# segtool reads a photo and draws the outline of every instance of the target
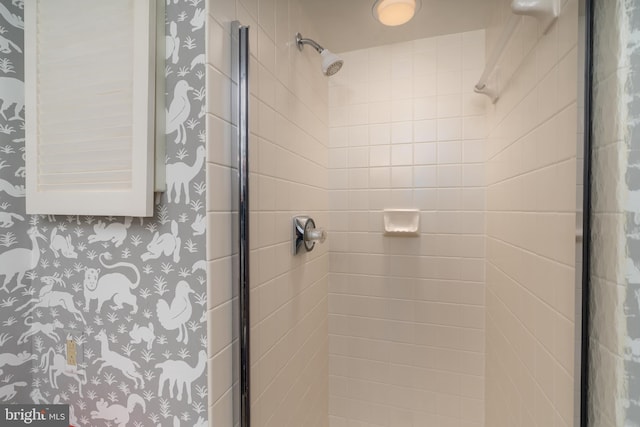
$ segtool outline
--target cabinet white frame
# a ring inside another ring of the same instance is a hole
[[[43,118],[38,108],[39,94],[43,89],[38,80],[38,8],[40,4],[52,0],[30,0],[25,3],[25,96],[26,168],[26,209],[28,214],[51,214],[72,215],[153,216],[154,166],[156,87],[156,0],[132,0],[133,30],[132,49],[126,49],[126,53],[133,55],[133,71],[130,76],[133,92],[132,100],[131,177],[129,189],[109,188],[109,182],[97,189],[83,189],[81,182],[54,189],[39,186],[41,172],[40,143],[40,122]],[[55,30],[64,38],[65,26],[57,26]],[[82,37],[81,31],[68,37]],[[67,6],[74,2],[66,1]],[[164,110],[157,113],[164,114]]]

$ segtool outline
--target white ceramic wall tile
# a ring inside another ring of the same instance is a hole
[[[536,25],[525,19],[519,29],[521,43],[506,52],[503,67],[518,67],[511,80],[501,92],[499,101],[488,110],[486,123],[472,117],[463,117],[462,135],[470,140],[462,144],[463,162],[486,158],[486,164],[464,164],[462,181],[464,186],[486,185],[486,229],[487,239],[486,286],[486,425],[494,427],[517,427],[531,425],[550,425],[565,427],[574,426],[574,392],[575,246],[575,196],[576,190],[575,143],[578,133],[578,115],[575,109],[578,67],[577,58],[565,55],[577,44],[578,30],[566,31],[558,37],[561,21],[578,19],[577,0],[564,1],[561,16],[546,35],[539,32]],[[495,2],[492,27],[487,30],[487,52],[491,51],[508,15],[508,2]],[[464,101],[464,113],[476,111],[471,97]],[[463,48],[469,58],[468,69],[476,68],[471,50]],[[559,66],[573,77],[564,79],[560,89]],[[563,129],[567,142],[557,136],[559,127]],[[557,53],[561,44],[565,54]]]
[[[434,95],[430,97],[418,98],[414,98],[413,103],[413,112],[414,114],[413,119],[416,120],[435,119],[438,115],[438,108],[437,99]]]
[[[369,68],[369,103],[356,105],[354,97],[343,105],[339,93],[354,93],[361,79],[329,81],[335,102],[329,106],[330,128],[333,143],[329,159],[330,176],[348,167],[349,191],[345,191],[340,176],[331,177],[331,248],[329,289],[330,375],[330,426],[433,426],[482,427],[484,423],[484,168],[484,124],[485,120],[484,99],[473,98],[472,86],[462,88],[463,53],[468,45],[477,48],[467,67],[482,67],[485,33],[481,31],[468,41],[460,34],[345,53],[348,67]],[[421,235],[416,238],[383,237],[382,210],[386,208],[412,208],[421,210]],[[358,134],[357,142],[345,150],[341,115],[355,107],[368,112],[368,125],[349,129]],[[367,127],[368,147],[361,146]]]
[[[320,71],[319,57],[309,49],[300,54],[292,42],[296,30],[309,27],[297,1],[262,0],[216,1],[211,4],[209,27],[216,32],[210,34],[209,55],[211,64],[208,88],[212,101],[207,112],[210,126],[208,187],[212,195],[208,204],[210,224],[216,243],[210,252],[213,277],[209,284],[213,302],[212,313],[221,313],[212,321],[211,344],[219,352],[212,361],[210,424],[232,426],[238,423],[238,412],[233,403],[238,381],[222,375],[233,372],[233,354],[237,354],[237,334],[229,312],[233,299],[230,270],[235,250],[230,234],[232,219],[233,139],[231,89],[228,57],[231,50],[230,21],[237,19],[251,26],[251,157],[251,194],[252,354],[252,422],[258,426],[328,426],[328,359],[327,304],[328,244],[320,245],[312,253],[293,258],[290,247],[290,223],[292,215],[304,213],[313,216],[321,228],[330,226],[326,208],[347,209],[350,203],[347,192],[328,194],[327,189],[367,188],[369,178],[368,168],[350,175],[346,165],[368,165],[368,108],[351,107],[349,100],[367,100],[366,91],[358,87],[353,93],[334,87],[329,91],[326,77]],[[328,122],[339,126],[328,130]],[[329,162],[335,169],[329,174]],[[358,150],[364,150],[363,161]]]

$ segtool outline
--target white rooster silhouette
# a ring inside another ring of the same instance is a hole
[[[184,125],[190,114],[191,106],[188,96],[188,92],[193,90],[185,79],[177,82],[174,91],[174,97],[166,113],[166,134],[168,135],[177,132],[175,143],[182,144],[186,144],[186,131]]]
[[[194,292],[186,281],[182,280],[177,284],[174,298],[170,305],[166,301],[161,299],[157,302],[156,309],[157,314],[160,324],[167,330],[179,329],[177,340],[186,344],[188,343],[188,336],[186,324],[192,316],[192,305],[189,299],[189,295]]]

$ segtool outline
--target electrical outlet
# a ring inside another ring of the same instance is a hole
[[[82,330],[68,330],[64,330],[65,336],[65,357],[67,366],[75,366],[84,367],[84,344],[86,341],[86,336]]]
[[[77,347],[75,341],[71,338],[66,340],[66,355],[67,365],[76,366],[77,364]]]

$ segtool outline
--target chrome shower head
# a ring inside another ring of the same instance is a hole
[[[324,48],[312,39],[304,39],[301,34],[297,32],[296,37],[296,43],[299,50],[302,51],[306,43],[311,46],[322,56],[322,71],[327,76],[331,76],[337,73],[342,68],[344,61],[339,56]]]

